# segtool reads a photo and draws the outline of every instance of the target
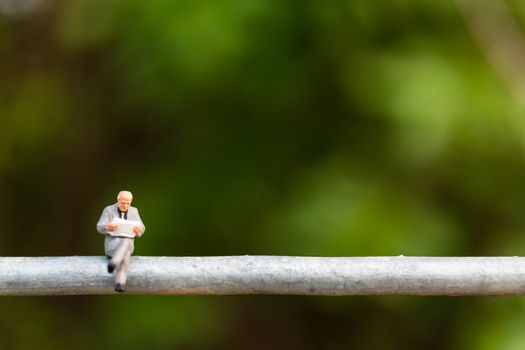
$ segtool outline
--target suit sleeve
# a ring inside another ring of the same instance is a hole
[[[139,214],[138,209],[137,210],[136,208],[135,213],[133,220],[140,221],[141,231],[138,235],[139,238],[145,231],[145,226],[142,221]]]
[[[100,218],[96,226],[97,230],[99,233],[104,235],[108,234],[108,233],[106,229],[106,225],[111,221],[110,211],[107,209],[109,208],[105,208],[102,213]]]

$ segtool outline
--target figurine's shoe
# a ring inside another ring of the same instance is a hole
[[[115,286],[115,288],[114,288],[116,292],[121,293],[125,292],[124,286],[120,284],[117,283]]]
[[[113,273],[116,267],[115,264],[114,264],[110,262],[109,264],[108,262],[107,269],[108,273]]]

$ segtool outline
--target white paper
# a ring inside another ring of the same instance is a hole
[[[139,226],[137,227],[142,227],[142,225],[140,221],[125,220],[120,218],[115,218],[111,221],[119,226],[113,231],[109,231],[109,234],[112,236],[126,237],[133,238],[137,235],[133,232],[134,227]]]

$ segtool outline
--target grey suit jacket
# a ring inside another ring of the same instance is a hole
[[[119,217],[118,208],[118,203],[108,206],[104,209],[100,218],[96,226],[99,233],[105,235],[109,235],[106,229],[106,225],[114,219]],[[145,227],[141,219],[137,208],[130,206],[127,212],[127,219],[129,220],[140,221],[142,230],[138,235],[139,238],[144,232]]]

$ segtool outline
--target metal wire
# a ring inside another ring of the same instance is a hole
[[[132,258],[130,273],[125,294],[187,295],[275,294],[340,296],[354,295],[525,295],[525,258],[513,257],[334,257],[240,256],[208,257],[136,257]],[[107,272],[105,257],[4,257],[0,258],[0,295],[56,295],[113,294],[113,276]]]

